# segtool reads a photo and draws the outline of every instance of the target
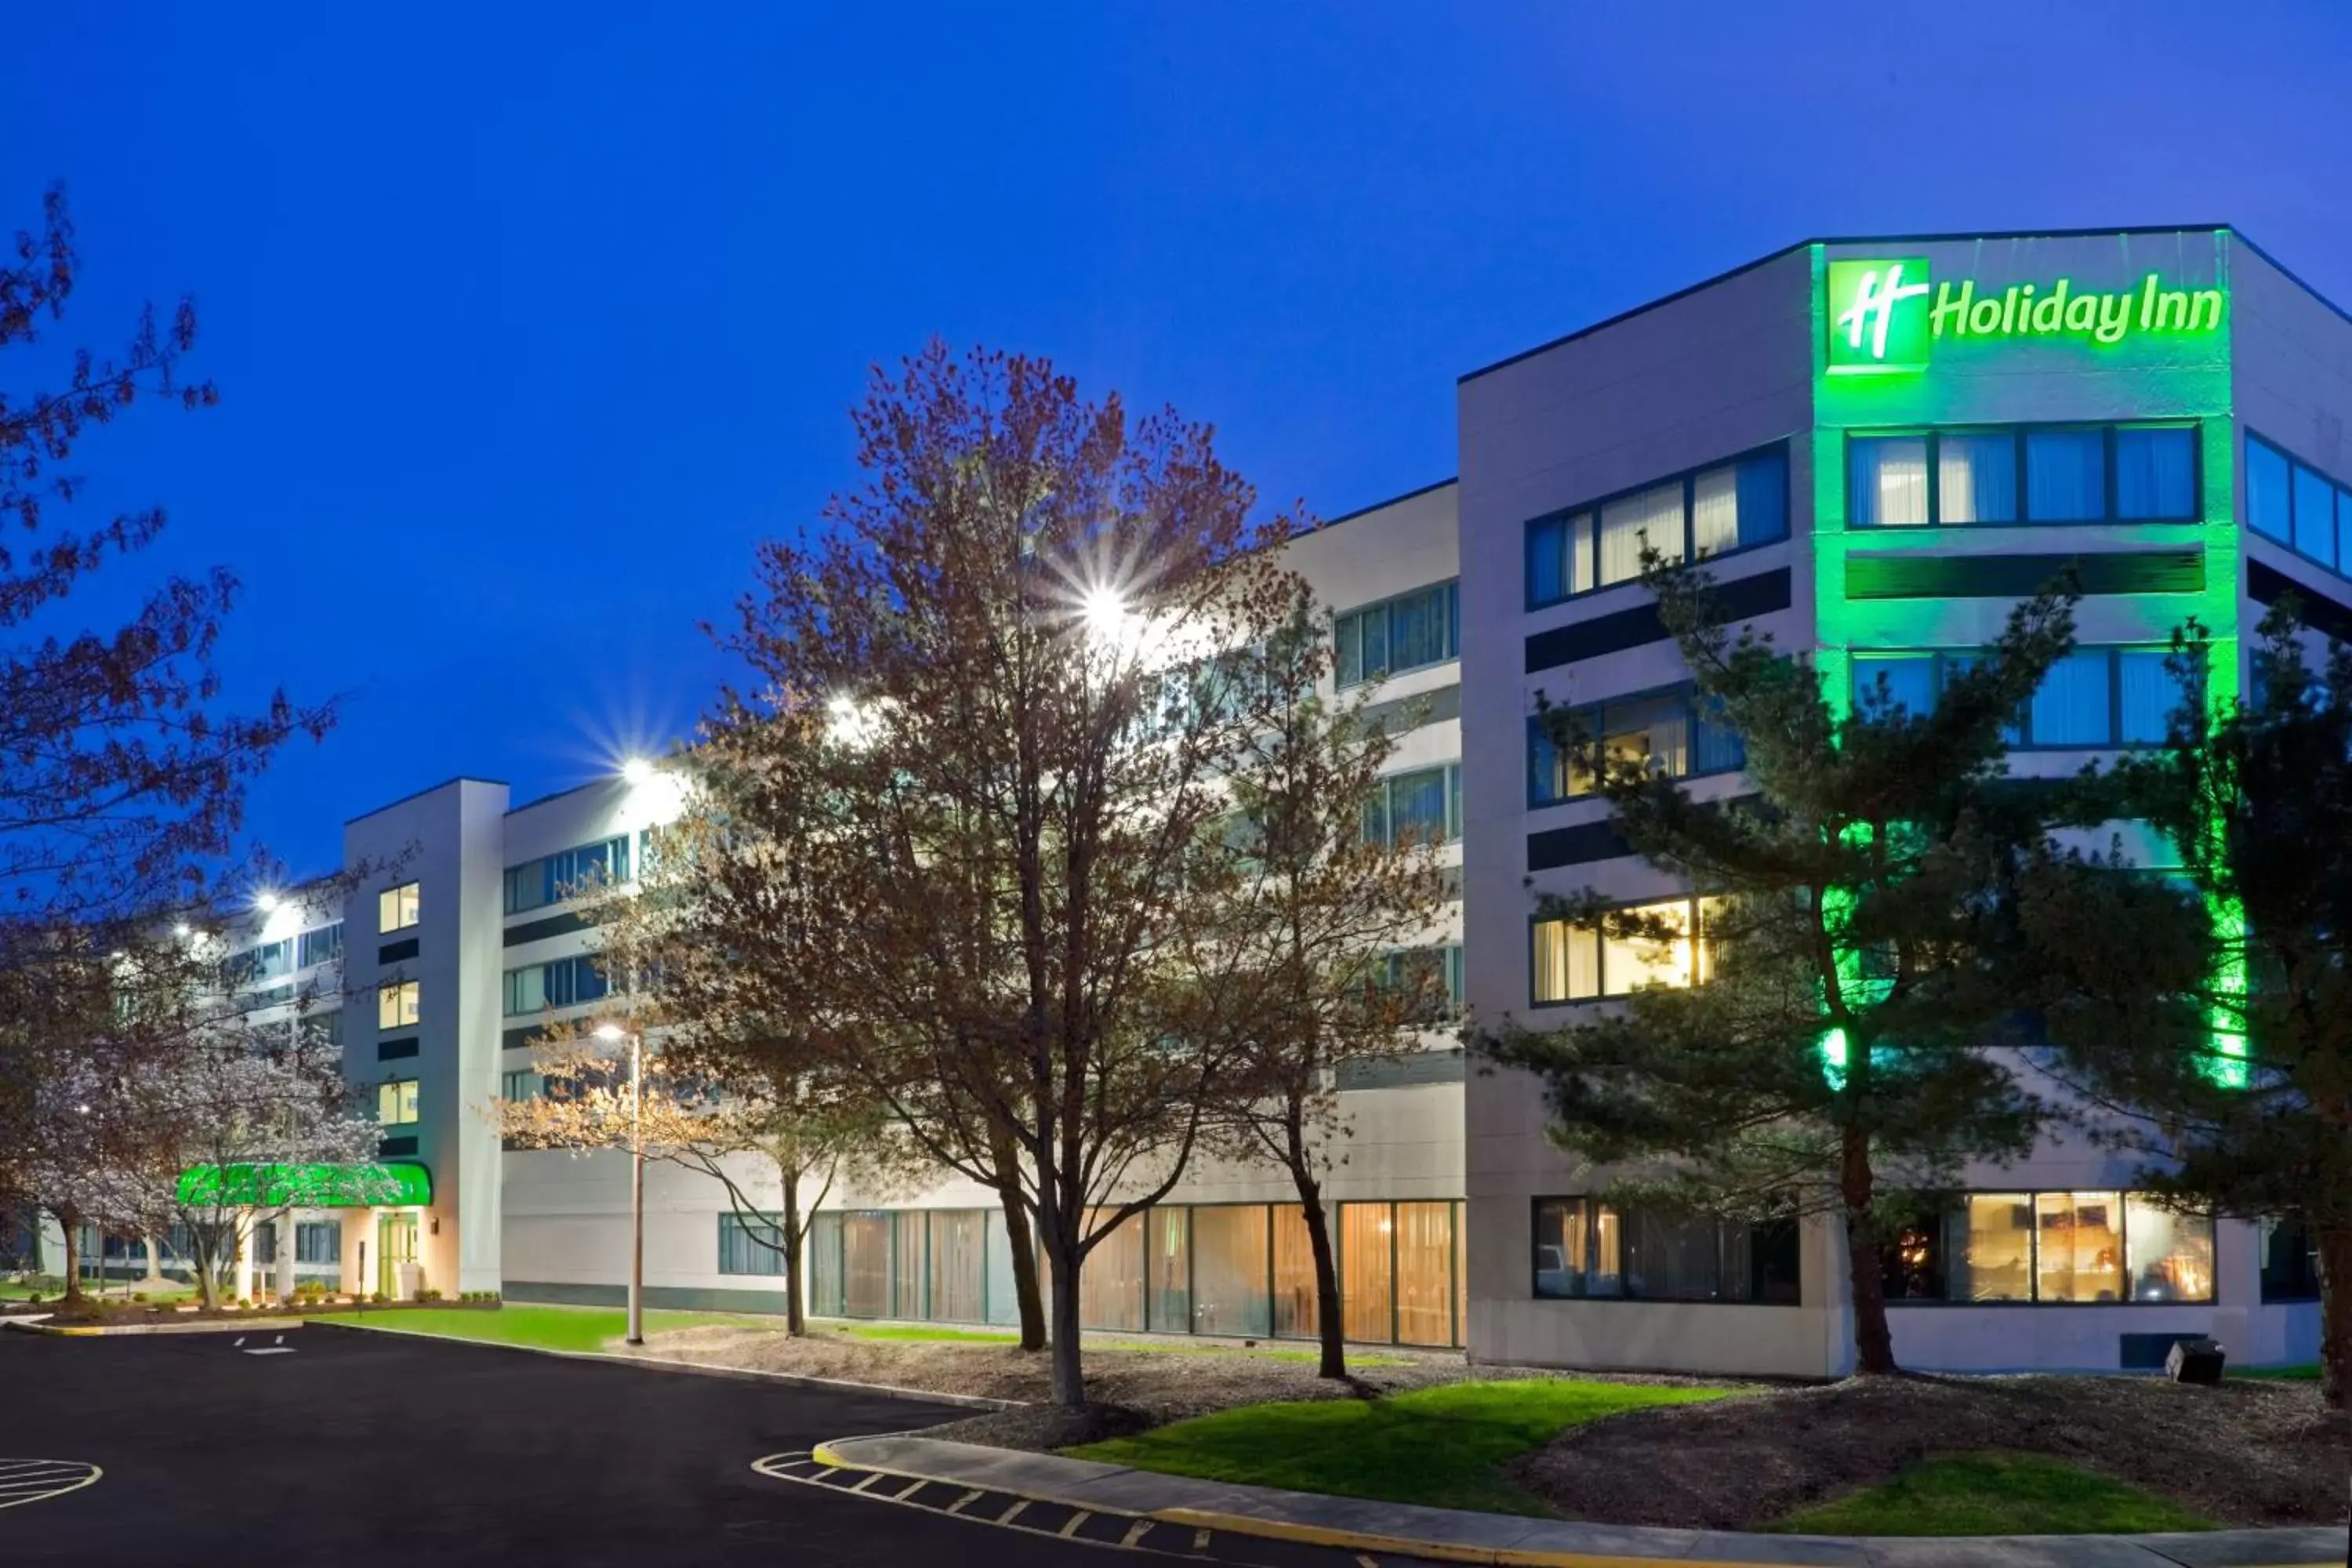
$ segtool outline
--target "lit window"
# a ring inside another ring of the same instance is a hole
[[[1694,900],[1684,898],[1627,907],[1619,912],[1658,920],[1677,934],[1667,940],[1605,938],[1600,931],[1559,920],[1539,921],[1533,925],[1533,1003],[1544,1005],[1622,995],[1651,986],[1683,987],[1692,984],[1695,961]],[[1712,977],[1713,962],[1703,962],[1703,973]]]
[[[385,1126],[405,1126],[416,1123],[419,1118],[418,1104],[418,1081],[415,1079],[387,1081],[378,1087],[378,1117],[380,1124]]]
[[[1458,656],[1458,583],[1447,582],[1334,616],[1334,684],[1340,689],[1450,660]]]
[[[1886,1297],[1890,1301],[2035,1302],[2065,1304],[2200,1303],[2214,1300],[2214,1226],[2210,1215],[2168,1210],[2148,1194],[2108,1191],[1964,1194],[1925,1205],[1882,1250]]]
[[[419,884],[412,881],[379,893],[379,931],[386,933],[417,925],[419,919]]]
[[[419,1023],[419,982],[406,981],[379,986],[378,1028],[386,1030],[415,1026]]]

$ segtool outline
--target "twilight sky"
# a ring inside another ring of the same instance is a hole
[[[58,342],[115,343],[142,300],[196,296],[205,335],[191,368],[219,382],[224,405],[197,416],[150,409],[85,445],[83,514],[163,500],[174,521],[146,569],[229,563],[247,584],[222,658],[236,695],[344,696],[339,731],[284,758],[254,796],[255,828],[300,874],[331,868],[343,819],[461,773],[509,781],[520,804],[688,729],[724,668],[697,623],[729,614],[758,538],[803,528],[853,476],[847,410],[870,364],[943,337],[1051,353],[1085,385],[1209,420],[1260,491],[1333,516],[1452,473],[1455,376],[1809,236],[2231,221],[2324,294],[2352,301],[2352,10],[2335,0],[2030,4],[1505,4],[670,5],[39,5],[12,19],[0,72],[0,232],[33,224],[43,186],[68,183],[87,271]],[[76,598],[60,631],[119,612],[122,588]]]

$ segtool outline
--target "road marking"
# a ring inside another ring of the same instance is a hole
[[[1212,1533],[1207,1528],[1195,1529],[1192,1549],[1196,1552],[1205,1552],[1209,1547]]]
[[[864,1492],[867,1487],[883,1479],[884,1472],[874,1471],[868,1473],[860,1480],[852,1485],[848,1489],[854,1492]]]
[[[1381,1568],[1378,1560],[1369,1554],[1360,1552],[1356,1554],[1356,1561],[1360,1568]]]
[[[0,1467],[5,1467],[5,1483],[0,1483],[0,1510],[51,1499],[92,1485],[104,1475],[100,1467],[86,1462],[54,1459],[26,1458],[0,1460]]]
[[[249,1355],[271,1355],[286,1353],[295,1353],[297,1347],[278,1345],[247,1349],[241,1352]]]
[[[927,1483],[926,1479],[918,1477],[913,1479],[902,1489],[894,1495],[893,1500],[904,1501]]]
[[[1092,1517],[1090,1511],[1079,1510],[1065,1524],[1057,1533],[1065,1539],[1069,1538]]]
[[[983,1491],[976,1489],[966,1492],[952,1504],[948,1507],[944,1511],[951,1515],[960,1513],[962,1509],[984,1495]]]
[[[1024,1499],[1016,1499],[1005,1512],[999,1516],[995,1522],[1001,1525],[1012,1523],[1028,1506],[1030,1500]]]
[[[1119,1542],[1122,1547],[1133,1548],[1156,1521],[1146,1519],[1138,1519],[1132,1522]]]

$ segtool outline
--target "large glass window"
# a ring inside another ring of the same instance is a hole
[[[2260,1226],[2260,1277],[2262,1299],[2266,1302],[2317,1300],[2321,1292],[2316,1233],[2300,1225],[2265,1218]]]
[[[416,925],[420,919],[419,883],[412,881],[381,891],[379,895],[379,932],[387,933]]]
[[[2294,546],[2299,552],[2331,567],[2336,564],[2335,517],[2336,493],[2333,485],[2323,476],[2297,463],[2293,473],[2293,508]]]
[[[1671,562],[1693,555],[1716,556],[1786,538],[1790,528],[1786,449],[1777,447],[1738,460],[1709,467],[1583,508],[1533,520],[1525,526],[1527,601],[1530,609],[1638,577],[1645,542]]]
[[[503,978],[503,1007],[505,1016],[514,1016],[597,1001],[610,994],[613,986],[592,955],[583,954],[505,972]]]
[[[2214,1300],[2213,1222],[2210,1215],[2171,1212],[2145,1194],[2111,1191],[1970,1193],[1927,1203],[1883,1250],[1886,1292],[1890,1300],[2093,1304],[2135,1301],[2200,1303]]]
[[[341,921],[300,933],[299,966],[304,968],[329,962],[341,956],[343,950],[344,925]]]
[[[1367,843],[1402,843],[1409,839],[1442,844],[1459,837],[1461,818],[1461,775],[1458,763],[1391,774],[1381,780],[1364,810],[1363,833]]]
[[[388,1030],[415,1026],[420,1019],[420,986],[417,981],[404,981],[378,986],[378,1029]]]
[[[893,1268],[893,1315],[905,1321],[922,1319],[928,1298],[927,1267],[928,1215],[921,1210],[899,1211],[895,1216]]]
[[[1181,1206],[1156,1208],[1148,1216],[1150,1291],[1149,1327],[1160,1331],[1188,1331],[1192,1326],[1190,1239],[1190,1210]]]
[[[718,1270],[719,1274],[781,1277],[785,1273],[782,1227],[768,1218],[748,1223],[736,1214],[728,1213],[718,1215]]]
[[[1394,1251],[1392,1205],[1387,1203],[1352,1203],[1340,1205],[1339,1234],[1344,1338],[1361,1342],[1387,1342],[1391,1338],[1392,1265]]]
[[[928,1318],[933,1321],[976,1322],[985,1320],[986,1229],[984,1210],[936,1210],[928,1212],[929,1268]]]
[[[2251,432],[2244,441],[2247,523],[2254,531],[2294,548],[2298,552],[2344,575],[2352,576],[2352,490],[2286,454]]]
[[[1679,898],[1625,907],[1628,912],[1670,921],[1682,934],[1671,941],[1605,938],[1595,929],[1579,929],[1561,920],[1534,921],[1532,942],[1533,1002],[1538,1005],[1626,994],[1650,985],[1685,986],[1692,983],[1696,944],[1705,940],[1694,899]]]
[[[631,837],[625,834],[573,847],[508,868],[504,874],[504,910],[508,914],[530,910],[584,894],[599,885],[619,884],[631,879]]]
[[[1852,435],[1847,439],[1847,524],[1858,528],[2003,524],[2103,521],[2193,521],[2199,516],[2197,426],[2186,425],[2029,427]]]
[[[1377,973],[1379,983],[1386,989],[1399,992],[1424,987],[1439,1003],[1432,1023],[1459,1016],[1464,993],[1463,948],[1457,943],[1391,951],[1383,956]]]
[[[2103,749],[2158,743],[2164,739],[2169,716],[2185,695],[2162,649],[2079,647],[2053,664],[2017,724],[2004,732],[2008,744],[2018,748]],[[1852,660],[1853,700],[1858,710],[1873,700],[1883,684],[1886,704],[1917,716],[1932,711],[1945,682],[1979,656],[1971,652],[1856,652]]]
[[[1450,1202],[1401,1202],[1394,1205],[1396,1339],[1406,1344],[1443,1345],[1454,1342],[1457,1332],[1451,1313],[1456,1292],[1454,1268],[1455,1258],[1455,1205]]]
[[[1311,1338],[1319,1333],[1319,1318],[1310,1238],[1300,1205],[1273,1205],[1273,1334],[1279,1337]]]
[[[1797,1304],[1800,1300],[1799,1229],[1794,1220],[1751,1225],[1617,1205],[1590,1198],[1543,1198],[1535,1203],[1534,1295],[1546,1299],[1614,1299]]]
[[[1565,722],[1578,734],[1596,742],[1612,762],[1638,762],[1664,775],[1677,777],[1735,771],[1745,764],[1744,747],[1736,732],[1711,720],[1711,711],[1687,685],[1663,691],[1630,696],[1568,710],[1562,714],[1529,716],[1529,805],[1540,806],[1591,794],[1599,783],[1573,748],[1556,742],[1557,725]]]
[[[1341,689],[1458,658],[1458,583],[1448,582],[1343,613],[1334,616],[1335,685]]]
[[[2289,461],[2280,450],[2250,435],[2245,443],[2245,483],[2247,523],[2257,532],[2283,543],[2294,543],[2292,486]]]
[[[844,1261],[844,1315],[855,1318],[886,1318],[892,1315],[892,1216],[886,1212],[866,1211],[844,1215],[842,1222],[842,1247]]]
[[[1270,1238],[1266,1208],[1259,1204],[1224,1206],[1197,1206],[1192,1209],[1192,1321],[1195,1332],[1215,1335],[1262,1337],[1270,1333],[1271,1311],[1268,1291]]]
[[[834,1317],[845,1315],[842,1270],[843,1217],[839,1213],[821,1213],[812,1216],[808,1236],[808,1265],[807,1310],[814,1315]]]
[[[339,1221],[323,1222],[299,1222],[296,1228],[296,1262],[300,1263],[328,1264],[340,1262],[341,1226]]]
[[[404,1126],[415,1124],[419,1120],[418,1081],[414,1079],[386,1081],[378,1086],[377,1107],[379,1124],[384,1126]]]
[[[1141,1214],[1131,1215],[1097,1242],[1084,1262],[1080,1287],[1081,1326],[1088,1329],[1135,1331],[1144,1328],[1145,1217]],[[1108,1221],[1110,1211],[1089,1211],[1084,1221],[1089,1232]]]

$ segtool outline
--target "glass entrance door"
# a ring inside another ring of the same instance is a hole
[[[415,1211],[394,1211],[381,1214],[378,1218],[378,1292],[387,1300],[397,1299],[400,1265],[416,1262],[418,1244],[418,1220]]]

